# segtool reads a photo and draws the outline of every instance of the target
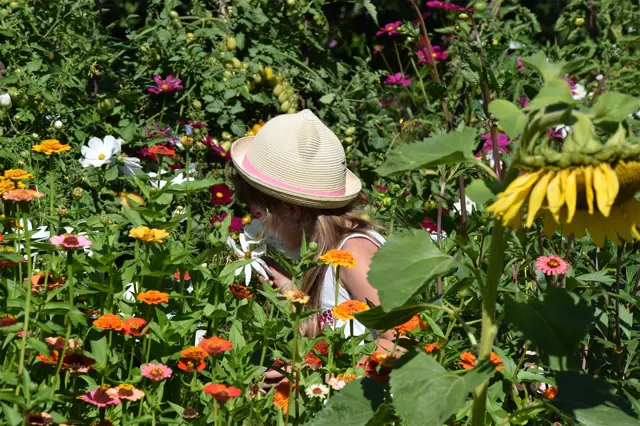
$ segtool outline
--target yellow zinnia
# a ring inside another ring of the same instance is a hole
[[[4,173],[4,178],[14,180],[20,180],[33,178],[34,176],[30,173],[24,170],[20,169],[9,169],[11,170],[6,170]]]
[[[1,195],[6,192],[17,188],[15,184],[12,180],[6,179],[4,177],[0,177],[0,195]]]
[[[71,146],[70,145],[62,144],[57,140],[45,140],[39,144],[32,147],[33,151],[41,152],[47,155],[51,155],[52,154],[70,150]]]
[[[140,226],[132,229],[129,234],[130,237],[144,241],[146,243],[161,242],[170,235],[169,233],[163,229],[151,229],[145,226]]]
[[[640,189],[640,162],[620,160],[614,165],[607,163],[574,167],[557,170],[540,169],[532,172],[526,172],[514,180],[503,193],[498,194],[498,200],[488,208],[504,226],[516,228],[520,225],[522,217],[526,213],[525,227],[531,227],[537,217],[544,217],[544,230],[546,235],[551,236],[561,225],[567,234],[573,234],[577,237],[583,237],[587,228],[594,243],[601,247],[607,237],[617,244],[640,237],[637,227],[640,217],[640,202],[633,197]],[[528,205],[526,209],[521,208],[528,200]]]

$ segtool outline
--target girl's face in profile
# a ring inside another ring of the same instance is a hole
[[[269,216],[263,208],[256,206],[251,206],[251,210],[254,218],[261,221],[268,216],[269,217],[266,224],[267,231],[272,234],[281,241],[288,247],[294,249],[300,247],[301,233],[299,221],[295,219],[293,212],[289,205],[284,204],[273,211],[269,211]]]

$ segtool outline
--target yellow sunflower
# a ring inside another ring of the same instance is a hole
[[[622,240],[630,241],[634,238],[640,239],[637,226],[640,221],[640,202],[634,196],[640,189],[640,161],[620,161],[614,164],[606,163],[573,167],[558,170],[540,169],[524,173],[515,179],[502,193],[498,194],[498,200],[488,208],[505,227],[517,228],[526,214],[524,225],[528,228],[532,226],[537,217],[544,217],[544,233],[550,237],[561,225],[567,234],[573,234],[579,238],[583,237],[587,228],[594,243],[598,246],[603,246],[605,237],[620,245]]]

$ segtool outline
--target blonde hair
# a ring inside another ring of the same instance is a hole
[[[305,234],[308,242],[314,241],[318,246],[316,259],[329,250],[337,248],[343,239],[353,233],[376,228],[372,222],[364,218],[358,210],[359,201],[356,200],[345,207],[337,209],[318,209],[303,207],[299,207],[301,214],[298,221],[301,233]],[[278,213],[283,211],[287,203],[258,191],[238,175],[235,180],[236,198],[241,202],[261,209],[266,215],[261,220],[265,228],[269,230],[275,229],[273,223],[280,217]],[[329,266],[324,265],[312,268],[305,273],[302,280],[302,290],[310,296],[309,304],[305,305],[305,310],[316,310],[320,308],[322,286],[325,274]],[[318,321],[316,316],[311,316],[302,327],[303,333],[309,337],[315,337],[318,333]]]

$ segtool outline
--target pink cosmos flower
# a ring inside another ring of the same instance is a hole
[[[428,1],[426,4],[427,7],[442,9],[447,10],[472,12],[474,8],[467,8],[453,4],[447,3],[440,1]]]
[[[117,405],[121,403],[120,398],[112,396],[107,392],[109,388],[107,387],[100,387],[92,391],[87,393],[77,398],[94,405],[100,407],[105,407],[108,405]]]
[[[498,139],[497,143],[499,152],[500,151],[505,153],[509,153],[507,147],[511,144],[506,134],[498,133]],[[483,154],[484,153],[489,152],[493,150],[492,137],[490,133],[486,133],[481,135],[481,140],[482,138],[485,142],[481,150]]]
[[[112,397],[112,398],[121,399],[132,401],[136,401],[142,398],[145,394],[143,391],[136,388],[133,385],[125,384],[118,385],[120,386],[110,388],[106,391],[108,395]]]
[[[390,98],[392,99],[381,99],[379,100],[382,107],[384,108],[391,104],[395,102],[396,99],[394,98]]]
[[[431,56],[429,56],[426,47],[419,50],[416,53],[419,59],[419,63],[431,63],[432,60],[439,61],[445,61],[449,56],[445,48],[441,46],[436,45],[432,45],[431,52]]]
[[[549,256],[541,256],[535,261],[536,269],[545,274],[549,276],[561,274],[566,274],[570,268],[568,263],[560,257],[553,255]]]
[[[382,192],[386,192],[390,189],[388,187],[379,185],[375,185],[375,188],[380,191]]]
[[[68,234],[61,235],[50,237],[50,242],[56,246],[63,247],[68,250],[78,249],[80,248],[89,247],[92,243],[87,237],[78,235]]]
[[[242,218],[233,216],[230,221],[229,231],[234,232],[239,232],[243,230]],[[227,216],[227,212],[223,212],[222,215],[218,216],[217,215],[212,218],[211,221],[212,226],[219,222],[223,222]]]
[[[516,62],[517,67],[518,67],[523,70],[525,69],[525,66],[521,59],[521,57],[517,57]]]
[[[147,88],[148,92],[155,94],[167,93],[175,91],[183,88],[181,80],[170,75],[167,76],[166,80],[162,80],[159,75],[154,75],[153,79],[156,83],[157,87],[151,87]]]
[[[383,34],[394,35],[400,33],[396,30],[402,25],[402,21],[396,21],[394,22],[388,23],[377,31],[376,36],[379,36]]]
[[[529,105],[529,101],[527,98],[526,94],[521,94],[519,98],[519,102],[520,106],[524,108],[525,107]]]
[[[167,366],[163,364],[155,364],[149,363],[141,366],[141,376],[145,377],[154,381],[158,381],[170,378],[172,374],[172,369]]]
[[[390,74],[386,76],[385,84],[390,85],[397,85],[405,87],[410,85],[411,81],[409,77],[405,77],[402,73],[398,73],[394,74]]]

